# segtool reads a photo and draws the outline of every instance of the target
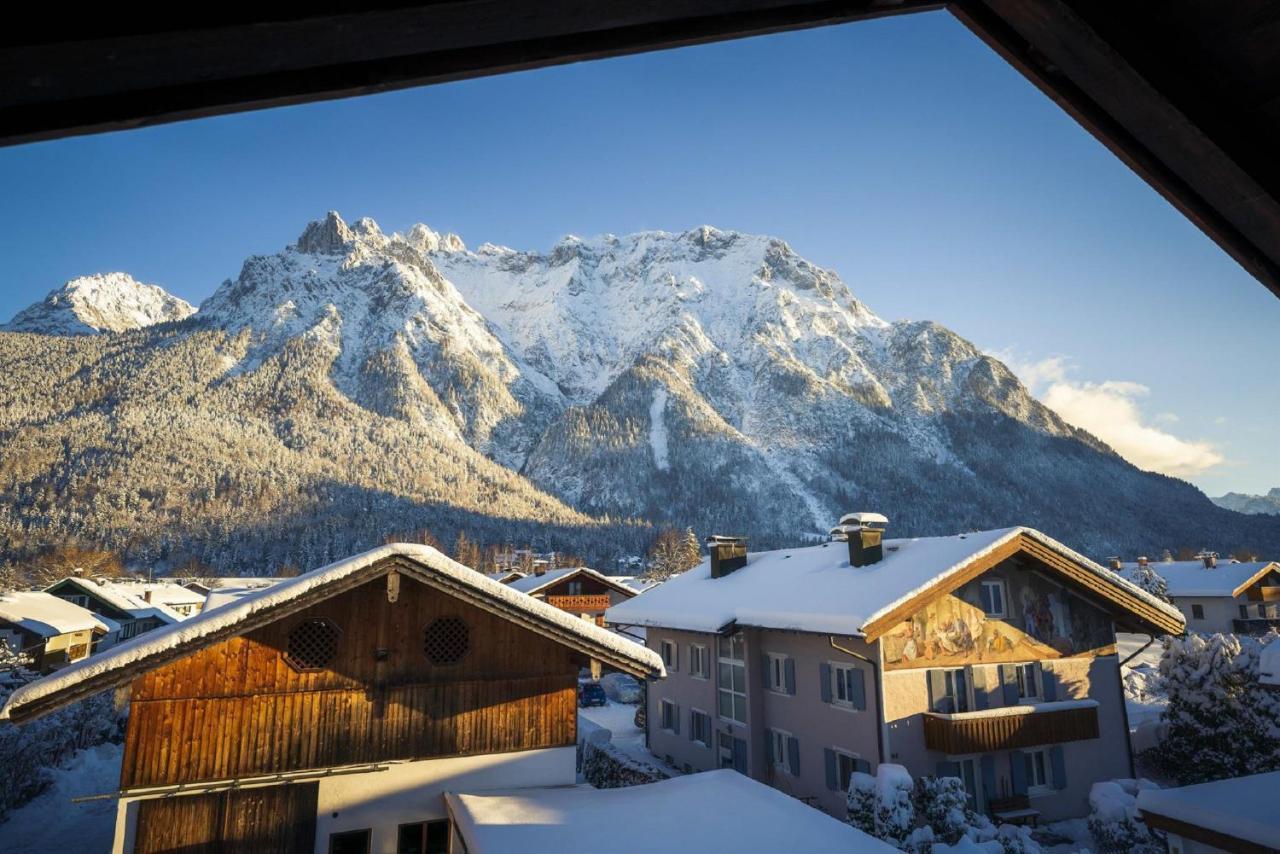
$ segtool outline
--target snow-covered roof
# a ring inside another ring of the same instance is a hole
[[[655,852],[695,851],[703,854],[740,854],[745,851],[788,851],[893,852],[898,850],[784,793],[729,769],[718,769],[631,787],[598,789],[585,785],[505,790],[474,793],[446,793],[445,800],[456,829],[471,854],[518,851],[528,854],[560,854],[581,851],[607,851],[611,854],[651,854]]]
[[[94,596],[118,610],[138,619],[153,617],[166,624],[181,622],[185,618],[158,598],[155,590],[151,591],[153,601],[149,602],[143,598],[145,587],[155,587],[143,582],[116,582],[72,576],[50,585],[46,590],[50,590],[56,586],[67,584],[77,587],[87,594]],[[176,585],[164,585],[168,587],[175,587],[189,597],[195,597],[196,603],[204,600],[199,594]]]
[[[1144,789],[1137,794],[1137,808],[1142,812],[1170,818],[1180,822],[1270,849],[1280,848],[1280,812],[1276,808],[1276,793],[1280,788],[1280,771],[1167,789]]]
[[[643,592],[661,583],[653,579],[645,578],[641,576],[627,575],[611,575],[607,577],[614,582],[629,587],[637,592]]]
[[[0,719],[9,718],[14,711],[58,694],[57,702],[40,704],[39,714],[107,688],[129,681],[140,672],[159,666],[226,637],[241,634],[303,608],[324,597],[326,588],[398,556],[406,560],[393,566],[454,595],[473,600],[620,669],[647,676],[666,675],[659,655],[639,644],[494,581],[454,561],[430,546],[398,543],[385,545],[258,590],[165,628],[149,632],[17,689],[0,712]]]
[[[636,593],[634,589],[619,583],[593,569],[586,567],[575,567],[550,570],[540,575],[532,574],[507,582],[509,588],[531,595],[562,581],[581,575],[591,577],[610,587],[626,593]]]
[[[104,621],[86,609],[42,591],[17,591],[0,594],[0,619],[46,638],[78,631],[96,630],[106,633],[112,629]]]
[[[1206,568],[1202,560],[1190,561],[1150,562],[1146,565],[1166,581],[1168,595],[1172,597],[1234,597],[1255,580],[1266,575],[1268,571],[1280,571],[1280,564],[1268,561],[1254,562],[1240,562],[1220,560],[1214,568]],[[1128,579],[1134,580],[1141,567],[1138,563],[1124,563],[1119,573]]]
[[[608,609],[605,620],[616,625],[642,625],[715,632],[733,623],[776,629],[863,636],[865,627],[918,596],[928,593],[970,565],[1019,538],[1025,536],[1114,588],[1183,626],[1185,620],[1176,609],[1042,533],[1024,526],[949,536],[886,540],[882,561],[856,569],[849,565],[847,545],[838,541],[802,548],[750,553],[746,565],[721,578],[711,579],[709,560],[641,595]]]

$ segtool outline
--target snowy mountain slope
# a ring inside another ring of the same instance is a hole
[[[1238,512],[1250,514],[1280,515],[1280,487],[1274,487],[1265,495],[1254,495],[1231,492],[1219,497],[1211,497],[1211,501],[1221,507]]]
[[[0,327],[4,331],[36,333],[50,335],[76,335],[103,332],[122,332],[161,323],[182,320],[196,311],[195,307],[155,285],[139,283],[126,273],[104,273],[77,278],[52,291],[42,300],[21,311],[7,324]]]
[[[426,527],[448,544],[459,530],[480,541],[569,549],[593,560],[644,550],[654,524],[691,525],[700,533],[745,533],[759,548],[792,543],[825,531],[843,511],[871,508],[889,514],[896,537],[1029,524],[1094,555],[1148,553],[1180,546],[1280,550],[1280,523],[1221,510],[1186,483],[1137,470],[1092,436],[1068,425],[1034,399],[1006,367],[936,322],[887,322],[873,314],[836,275],[797,256],[782,240],[711,229],[563,240],[545,254],[482,245],[475,251],[422,225],[388,236],[367,218],[350,225],[331,213],[277,254],[252,257],[186,321],[111,335],[0,336],[0,544],[14,556],[72,537],[124,550],[140,562],[193,554],[226,570],[268,571],[285,562],[314,565]]]

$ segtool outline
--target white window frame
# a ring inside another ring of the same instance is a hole
[[[674,724],[678,713],[676,704],[672,701],[666,698],[661,698],[659,706],[660,716],[659,721],[659,725],[662,730],[669,733],[674,733]],[[670,710],[670,721],[668,721],[668,710]]]
[[[691,644],[689,646],[689,662],[688,667],[689,673],[692,677],[704,680],[708,680],[710,676],[708,647],[704,644]]]
[[[1007,599],[1007,587],[1003,579],[986,579],[981,581],[982,588],[985,589],[989,587],[998,592],[999,598],[999,609],[995,608],[995,596],[990,597],[993,605],[993,610],[990,612],[984,612],[985,616],[992,618],[1005,618],[1008,616]]]
[[[855,707],[852,700],[851,683],[842,678],[841,674],[860,669],[848,662],[840,661],[828,661],[831,682],[830,687],[831,705],[852,712],[861,712],[866,710]],[[864,675],[864,699],[866,691],[866,681]],[[845,699],[841,699],[840,693],[848,695]]]
[[[769,677],[766,689],[772,693],[788,695],[786,679],[786,663],[790,656],[777,653],[766,653],[769,663]]]
[[[712,716],[703,710],[692,707],[690,719],[690,737],[693,741],[706,747],[711,747],[713,735]],[[697,737],[697,728],[695,722],[698,715],[702,716],[705,723],[705,740]]]
[[[747,711],[745,640],[740,633],[734,635],[717,639],[717,661],[718,667],[740,668],[743,679],[742,691],[735,691],[731,685],[726,687],[717,672],[717,716],[722,720],[745,724]],[[721,700],[726,694],[729,698],[731,710],[736,706],[735,700],[740,697],[743,709],[743,717],[740,719],[734,715],[725,716],[721,710]],[[733,658],[734,646],[740,646],[739,651],[743,658]],[[722,655],[721,644],[727,644],[729,648],[729,656]]]
[[[1028,662],[1014,665],[1016,679],[1019,691],[1019,704],[1032,704],[1044,701],[1044,680],[1043,669],[1040,662]],[[1035,692],[1023,694],[1025,684],[1029,679]],[[1029,678],[1027,674],[1030,670]]]
[[[775,770],[779,770],[790,775],[789,750],[788,745],[789,739],[793,737],[793,733],[777,728],[769,728],[773,756],[772,766]]]
[[[1052,783],[1052,769],[1048,749],[1033,749],[1022,751],[1026,765],[1027,783],[1027,792],[1030,797],[1054,794]],[[1041,780],[1037,781],[1035,756],[1040,756],[1042,761],[1039,770],[1041,774]]]
[[[677,646],[674,641],[667,639],[660,640],[660,654],[664,665],[669,672],[674,672],[678,671],[677,662]]]

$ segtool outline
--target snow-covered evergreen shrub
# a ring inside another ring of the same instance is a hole
[[[851,777],[847,793],[848,822],[856,828],[870,835],[876,835],[876,778],[871,774],[854,771]]]
[[[961,779],[953,777],[934,777],[926,776],[916,779],[913,794],[914,807],[918,819],[931,829],[933,838],[953,845],[972,824],[970,812],[967,805],[967,796]]]
[[[914,784],[909,772],[902,765],[882,763],[877,767],[875,819],[878,837],[899,846],[905,841],[915,827],[915,814],[912,799]]]
[[[586,741],[582,745],[582,771],[584,779],[592,786],[598,788],[618,788],[649,783],[668,778],[668,774],[655,766],[641,761],[624,753],[611,743]]]
[[[1165,843],[1138,817],[1136,803],[1137,792],[1142,788],[1155,787],[1150,781],[1125,779],[1096,783],[1091,788],[1089,800],[1092,811],[1087,824],[1098,854],[1164,854]]]
[[[1264,646],[1280,637],[1274,631],[1262,639],[1228,634],[1206,637],[1195,634],[1167,640],[1159,668],[1161,683],[1170,701],[1161,716],[1168,729],[1162,743],[1142,755],[1154,769],[1184,785],[1258,773],[1280,769],[1280,695],[1259,684],[1259,656]]]
[[[1140,588],[1165,602],[1170,602],[1167,589],[1167,584],[1164,578],[1156,572],[1151,564],[1134,569],[1127,577],[1131,581]]]

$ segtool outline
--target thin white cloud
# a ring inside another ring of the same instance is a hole
[[[1100,382],[1077,381],[1070,376],[1072,368],[1064,357],[1054,356],[1037,361],[1023,361],[1010,351],[992,354],[1007,364],[1035,396],[1069,423],[1093,434],[1138,467],[1178,477],[1192,477],[1227,462],[1224,456],[1212,443],[1181,438],[1150,422],[1169,424],[1179,420],[1175,413],[1162,413],[1149,420],[1142,411],[1140,402],[1151,390],[1141,383],[1119,380],[1108,380]]]

